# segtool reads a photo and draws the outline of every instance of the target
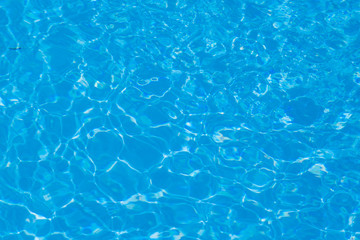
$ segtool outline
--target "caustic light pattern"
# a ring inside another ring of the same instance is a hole
[[[360,237],[360,0],[339,1],[237,0],[96,0],[1,0],[0,8],[0,240],[124,239],[285,240],[354,240]]]

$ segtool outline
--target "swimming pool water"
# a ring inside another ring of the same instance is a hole
[[[0,239],[58,240],[67,239],[131,239],[301,240],[325,239],[330,240],[360,240],[360,0],[293,1],[285,0],[133,0],[1,0],[0,8]]]

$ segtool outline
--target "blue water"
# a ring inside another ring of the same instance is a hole
[[[344,240],[360,240],[360,0],[311,0],[299,1],[277,0],[141,0],[0,0],[0,240],[32,239],[36,240],[91,239],[236,240]]]

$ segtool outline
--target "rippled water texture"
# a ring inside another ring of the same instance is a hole
[[[285,0],[140,0],[0,0],[0,240],[27,239],[41,240],[84,239],[142,239],[287,240],[355,240],[360,238],[360,0],[289,1]]]

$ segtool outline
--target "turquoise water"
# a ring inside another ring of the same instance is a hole
[[[140,239],[291,240],[355,240],[360,238],[360,0],[301,1],[273,0],[246,1],[226,0],[129,1],[109,0],[1,0],[0,8],[0,239],[58,240],[65,239]]]

